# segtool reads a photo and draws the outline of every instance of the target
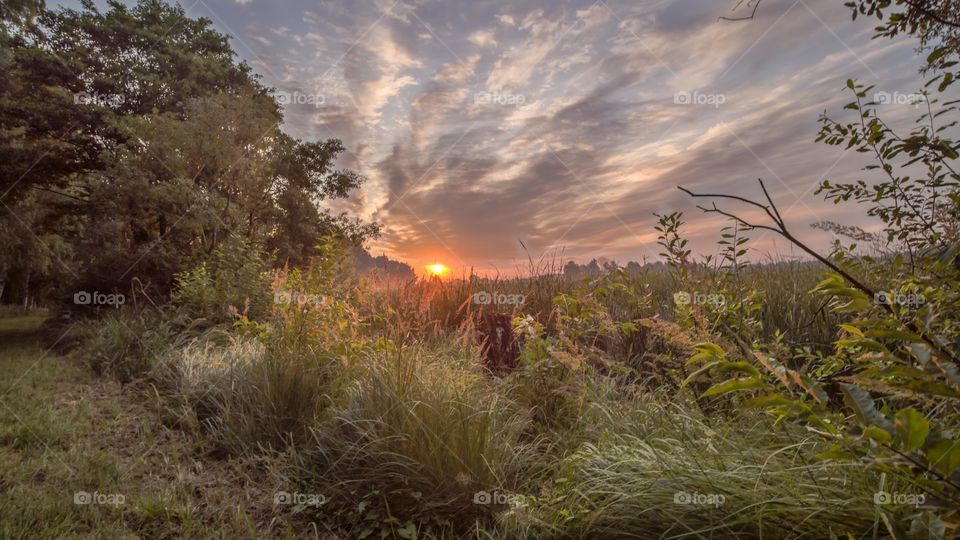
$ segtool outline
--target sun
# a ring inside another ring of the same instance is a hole
[[[432,276],[441,277],[445,274],[449,272],[449,268],[445,265],[440,263],[434,263],[426,267],[429,272]]]

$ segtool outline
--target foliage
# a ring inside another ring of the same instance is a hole
[[[128,316],[123,313],[83,322],[81,332],[87,335],[83,342],[81,350],[95,372],[112,376],[123,382],[130,382],[150,375],[157,366],[160,359],[169,348],[173,347],[176,341],[176,327],[156,314],[146,313]]]
[[[960,239],[956,234],[960,205],[959,177],[954,170],[958,145],[945,136],[952,121],[938,126],[934,120],[957,111],[952,101],[933,112],[938,99],[927,99],[928,107],[910,136],[900,136],[877,117],[873,103],[866,97],[873,88],[847,81],[856,99],[845,108],[859,114],[856,122],[841,124],[824,116],[819,140],[873,154],[877,164],[866,166],[865,171],[878,171],[885,177],[876,183],[836,184],[824,179],[819,191],[835,203],[853,201],[868,206],[867,214],[879,218],[892,251],[878,267],[869,257],[852,257],[857,245],[843,246],[838,242],[831,258],[816,256],[832,270],[813,291],[827,297],[833,310],[847,319],[830,355],[812,355],[808,349],[785,350],[772,344],[757,343],[731,351],[714,343],[702,343],[689,362],[698,366],[687,383],[710,373],[713,383],[702,396],[745,393],[747,398],[733,398],[745,408],[760,408],[772,414],[778,423],[799,419],[834,445],[825,458],[855,460],[889,476],[925,496],[924,511],[913,514],[907,526],[902,507],[882,502],[878,512],[888,533],[898,537],[917,529],[944,530],[960,506],[960,444],[957,401],[960,396],[960,339],[958,316],[960,281]],[[874,289],[856,276],[866,263],[881,270],[869,280],[880,285]],[[919,164],[924,176],[913,175]]]
[[[525,422],[523,415],[482,376],[474,372],[462,360],[421,350],[391,352],[367,361],[365,372],[351,390],[348,401],[332,420],[315,432],[315,445],[306,452],[303,464],[305,485],[331,495],[333,518],[346,525],[355,537],[394,535],[407,539],[410,529],[462,531],[491,509],[475,502],[477,492],[511,489],[523,450],[518,444]]]
[[[549,485],[537,498],[524,498],[511,505],[501,519],[526,537],[605,538],[666,537],[758,537],[783,538],[807,535],[819,538],[838,536],[844,531],[865,531],[871,527],[875,480],[855,463],[808,461],[807,457],[827,447],[809,434],[771,428],[768,423],[754,415],[732,419],[709,419],[678,407],[653,403],[619,409],[604,403],[600,423],[608,428],[597,440],[585,444],[555,465]]]
[[[876,29],[876,37],[891,38],[901,34],[914,35],[919,41],[918,52],[930,52],[925,70],[946,70],[954,65],[950,57],[960,53],[960,20],[958,16],[960,4],[955,0],[854,0],[845,3],[851,10],[854,21],[860,16],[874,16],[882,22]],[[953,74],[947,74],[943,81],[956,80]]]
[[[232,322],[241,317],[263,319],[269,311],[269,298],[268,266],[260,248],[241,237],[233,236],[217,246],[210,258],[191,270],[178,274],[176,288],[172,296],[172,303],[192,319],[202,319],[211,324]]]
[[[240,235],[276,254],[276,262],[303,265],[314,253],[319,237],[336,233],[358,244],[378,232],[378,226],[320,208],[321,202],[346,197],[366,180],[355,172],[334,167],[345,148],[340,140],[300,141],[282,132],[283,112],[269,89],[264,87],[244,63],[238,63],[226,37],[212,28],[210,19],[191,19],[182,8],[157,0],[142,0],[132,7],[112,1],[103,13],[91,2],[82,2],[79,9],[42,10],[34,23],[14,23],[12,36],[4,39],[4,68],[0,86],[0,158],[5,164],[0,179],[6,205],[17,203],[16,214],[43,216],[26,224],[39,238],[54,236],[69,258],[58,253],[74,290],[129,291],[134,285],[159,303],[166,299],[174,285],[172,276],[198,266],[230,235]],[[58,276],[19,266],[4,250],[0,267],[12,267],[21,282],[29,274],[47,301],[54,299]],[[43,262],[51,257],[38,246],[25,244],[26,256]]]

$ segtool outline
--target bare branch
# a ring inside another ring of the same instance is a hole
[[[689,190],[681,186],[678,186],[679,189],[694,198],[718,198],[734,200],[746,203],[761,209],[776,223],[780,226],[780,223],[771,212],[769,207],[743,197],[725,194],[696,194]]]
[[[733,22],[738,21],[751,20],[753,19],[762,0],[756,0],[751,13],[749,16],[739,17],[728,17],[722,16],[718,17],[718,20],[733,21]],[[744,2],[740,1],[734,9],[735,10]],[[748,1],[747,6],[751,5]]]
[[[776,206],[768,192],[762,179],[757,179],[765,196],[771,207],[776,215],[776,220],[779,226],[785,229],[785,223]]]
[[[697,208],[706,213],[717,213],[734,220],[750,230],[755,229],[765,229],[779,234],[781,232],[774,228],[764,225],[752,224],[733,214],[724,211],[718,208],[714,202],[712,209],[711,207],[710,209],[697,205]]]
[[[732,219],[752,229],[763,229],[771,231],[781,236],[842,277],[854,287],[870,297],[875,297],[875,291],[840,267],[834,262],[818,253],[795,237],[787,228],[774,202],[770,196],[761,178],[760,185],[766,199],[769,203],[769,207],[755,201],[734,195],[718,194],[696,194],[682,187],[677,188],[695,198],[719,198],[739,201],[763,209],[776,225],[775,227],[750,223],[735,214],[719,209],[714,202],[711,208],[706,208],[698,205],[697,208],[707,213],[717,213]],[[954,353],[941,345],[937,339],[913,322],[904,322],[904,326],[909,330],[917,335],[935,351],[957,363],[958,359]],[[896,316],[892,306],[885,304],[878,305],[890,314]]]

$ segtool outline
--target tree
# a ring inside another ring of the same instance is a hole
[[[853,18],[860,16],[876,16],[882,23],[876,28],[877,36],[890,38],[902,34],[912,35],[919,40],[918,53],[943,51],[939,54],[929,56],[925,69],[941,70],[949,68],[947,54],[955,56],[960,49],[960,0],[897,0],[893,3],[889,0],[857,0],[845,3],[851,8]]]
[[[0,158],[7,164],[0,175],[0,201],[26,211],[28,205],[56,205],[58,212],[32,225],[40,237],[63,229],[77,256],[71,273],[81,276],[76,286],[100,290],[127,290],[134,281],[150,284],[160,295],[168,294],[175,274],[195,265],[232,234],[276,250],[280,262],[304,263],[321,237],[334,233],[357,243],[378,232],[377,226],[319,208],[327,200],[346,197],[365,180],[353,171],[335,169],[336,158],[346,149],[339,140],[300,141],[281,132],[283,115],[269,88],[264,87],[246,64],[237,62],[225,36],[214,30],[209,19],[190,19],[182,9],[157,0],[144,0],[129,8],[114,0],[101,13],[90,0],[84,0],[79,10],[42,11],[33,23],[17,22],[5,43],[10,67],[0,80]],[[52,198],[29,197],[36,192],[47,192]]]

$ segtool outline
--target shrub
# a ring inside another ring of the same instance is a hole
[[[172,303],[191,319],[201,319],[213,324],[231,322],[242,316],[260,320],[268,313],[270,300],[267,258],[259,245],[238,236],[232,236],[219,244],[209,259],[190,270],[177,274],[175,289],[172,295]]]

